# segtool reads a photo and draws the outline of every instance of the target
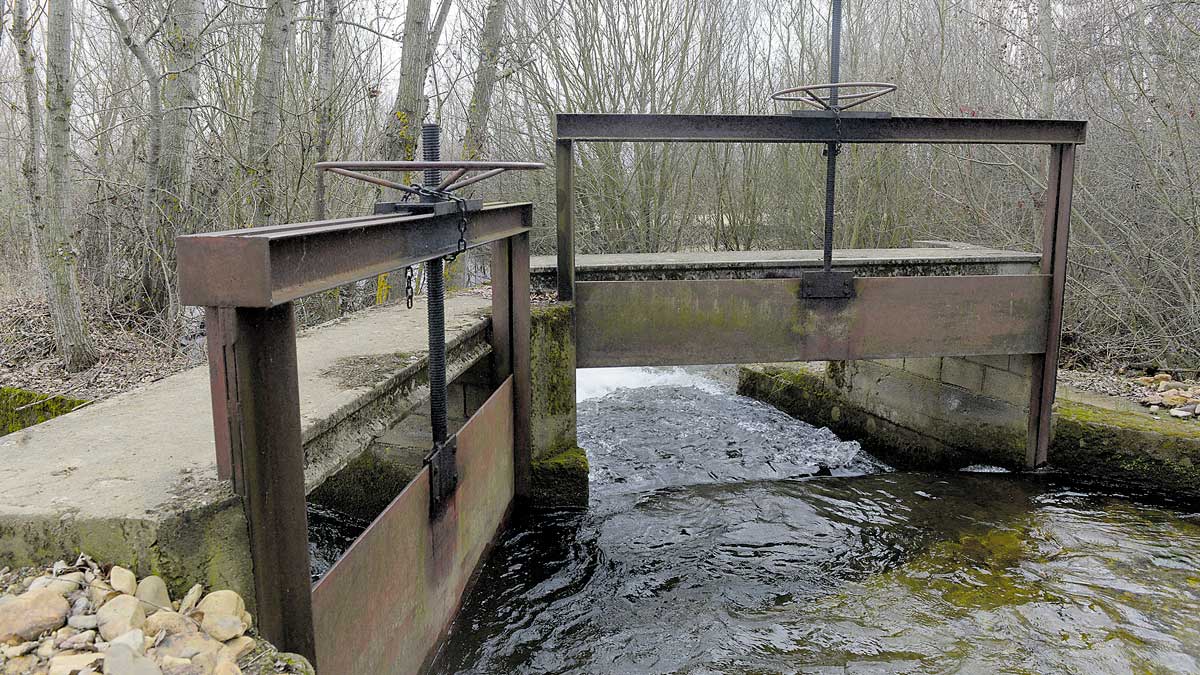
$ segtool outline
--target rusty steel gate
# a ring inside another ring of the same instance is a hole
[[[764,115],[558,114],[556,128],[558,297],[575,303],[578,367],[681,365],[947,356],[1033,354],[1026,462],[1031,469],[1046,463],[1061,325],[1075,150],[1085,139],[1085,121],[896,117],[875,113],[846,113],[834,109],[816,113]],[[1040,274],[936,277],[858,277],[829,270],[832,246],[827,228],[825,271],[806,272],[802,278],[575,282],[574,152],[576,143],[584,141],[819,143],[831,148],[850,143],[1038,144],[1050,145]]]
[[[424,665],[452,619],[473,571],[506,518],[513,499],[527,494],[529,482],[529,232],[532,220],[531,204],[477,204],[470,213],[431,204],[425,213],[396,213],[185,236],[177,243],[182,304],[205,307],[219,477],[230,480],[245,505],[254,575],[257,624],[262,635],[284,650],[302,653],[323,673],[352,674],[416,672]],[[440,260],[481,244],[492,246],[492,395],[457,433],[449,467],[427,464],[316,585],[311,584],[305,498],[305,455],[301,437],[294,300],[352,282],[432,260]],[[439,496],[434,468],[454,473],[446,493]]]

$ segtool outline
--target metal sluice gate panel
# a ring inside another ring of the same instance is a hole
[[[513,495],[513,408],[514,404],[513,377],[509,377],[457,434],[457,465],[460,485],[447,502],[443,516],[435,520],[429,517],[430,482],[428,468],[423,469],[313,588],[313,612],[317,658],[321,674],[368,675],[417,672],[432,658],[430,653],[454,617],[473,572],[505,520]]]

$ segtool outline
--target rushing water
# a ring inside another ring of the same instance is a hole
[[[513,526],[497,545],[453,629],[436,668],[440,673],[1200,673],[1200,528],[1191,513],[1096,493],[1086,494],[1000,472],[933,474],[891,471],[851,444],[681,370],[581,372],[579,434],[591,460],[591,508],[585,513],[534,514]]]

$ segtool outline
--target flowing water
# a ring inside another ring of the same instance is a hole
[[[592,463],[591,508],[585,513],[534,514],[514,524],[494,550],[450,635],[435,670],[448,673],[1200,673],[1200,526],[1194,513],[1096,492],[1085,493],[985,468],[957,474],[895,472],[828,432],[803,424],[765,405],[737,396],[714,381],[681,370],[580,371],[579,435]]]

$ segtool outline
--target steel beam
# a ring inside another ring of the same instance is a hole
[[[271,307],[358,280],[454,253],[458,250],[460,216],[456,214],[439,215],[383,215],[190,235],[177,238],[179,281],[182,304],[217,307]],[[470,215],[466,235],[468,248],[529,231],[531,204],[492,204]]]
[[[1035,469],[1046,464],[1051,437],[1052,407],[1056,395],[1057,363],[1059,353],[1066,277],[1066,268],[1074,168],[1074,145],[1056,145],[1052,149],[1048,164],[1047,197],[1044,208],[1044,221],[1041,272],[1050,275],[1051,282],[1044,353],[1033,356],[1026,463],[1027,468]]]
[[[255,581],[258,628],[262,635],[283,650],[300,653],[311,660],[315,658],[304,473],[305,461],[301,435],[294,312],[291,302],[271,308],[237,308],[234,350],[240,444],[232,459],[234,477],[241,477]]]
[[[558,140],[556,144],[556,200],[557,222],[557,280],[558,300],[566,302],[574,298],[575,268],[574,233],[575,228],[574,209],[574,172],[573,145],[571,141]]]
[[[734,142],[819,143],[951,143],[974,144],[1083,144],[1086,137],[1086,122],[1073,120],[905,117],[869,118],[846,116],[841,118],[782,115],[709,115],[565,113],[556,115],[557,142],[582,141]]]
[[[855,299],[812,299],[802,297],[800,279],[583,282],[577,284],[578,367],[683,365],[997,354],[1029,354],[1045,349],[1051,278],[1046,274],[942,277],[867,277],[855,279]]]
[[[511,308],[514,427],[514,492],[517,499],[526,500],[531,494],[531,467],[532,459],[531,434],[532,388],[531,363],[531,316],[529,262],[529,234],[522,234],[511,238]]]

